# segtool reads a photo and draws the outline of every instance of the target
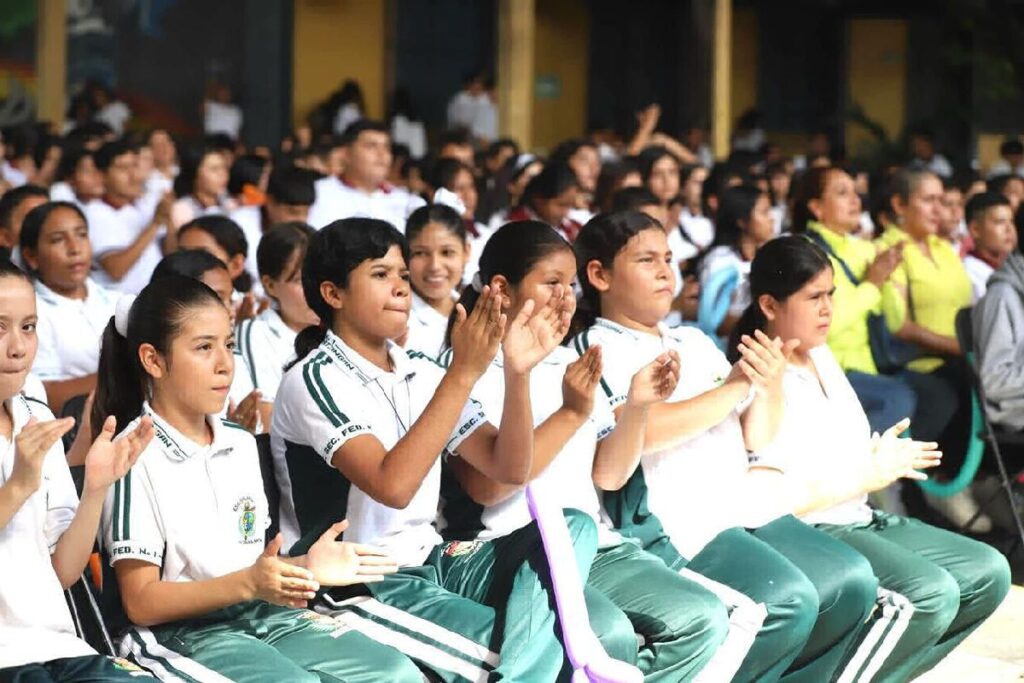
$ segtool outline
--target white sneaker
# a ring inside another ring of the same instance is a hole
[[[928,493],[924,494],[925,499],[932,508],[939,512],[959,529],[979,512],[979,507],[970,492],[970,488],[966,488],[954,495],[944,497]],[[983,512],[975,520],[971,526],[966,530],[975,533],[988,533],[992,531],[993,524],[991,518]]]

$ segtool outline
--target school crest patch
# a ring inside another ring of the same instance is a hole
[[[256,507],[255,503],[251,497],[246,496],[238,500],[233,508],[234,512],[238,515],[238,531],[241,543],[250,544],[263,539],[256,539]]]
[[[108,658],[111,664],[116,670],[126,672],[132,675],[148,675],[146,671],[129,660],[122,658],[112,658]]]
[[[484,545],[484,541],[452,541],[445,546],[444,555],[448,557],[459,557],[473,554]]]
[[[298,617],[302,620],[310,623],[311,627],[316,631],[326,633],[332,633],[339,629],[339,623],[333,618],[329,616],[320,614],[311,610],[306,610]]]

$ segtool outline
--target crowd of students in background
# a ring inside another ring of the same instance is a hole
[[[991,177],[959,176],[922,133],[906,165],[869,174],[832,158],[820,135],[802,159],[784,158],[753,123],[738,128],[732,156],[715,164],[699,128],[677,138],[659,130],[659,107],[641,110],[632,137],[580,136],[537,155],[497,135],[488,83],[474,75],[448,107],[453,126],[430,144],[405,95],[397,94],[390,122],[368,120],[357,83],[348,83],[277,149],[243,146],[226,92],[210,95],[216,132],[191,145],[161,130],[129,131],[95,112],[58,136],[40,128],[5,131],[0,156],[0,483],[0,674],[50,676],[39,680],[323,680],[564,680],[569,674],[540,535],[531,518],[524,487],[563,506],[593,631],[611,657],[638,667],[650,681],[903,681],[934,666],[994,611],[1009,588],[1009,566],[993,547],[911,517],[899,496],[867,500],[910,479],[955,477],[966,451],[971,383],[956,328],[957,311],[973,305],[978,367],[992,418],[1005,429],[1024,430],[1024,257],[1017,234],[1024,217],[1024,146],[1009,140]],[[82,575],[98,528],[119,615],[118,660],[101,657],[75,635],[61,592]],[[967,488],[958,496],[927,499],[953,525],[992,530]],[[260,469],[256,436],[268,440],[273,472]],[[264,485],[270,479],[281,503],[272,510]],[[76,492],[68,467],[85,470]]]

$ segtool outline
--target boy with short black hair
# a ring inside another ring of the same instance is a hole
[[[165,253],[176,251],[177,241],[176,232],[168,229],[170,210],[174,197],[168,193],[157,205],[143,201],[143,180],[138,173],[138,153],[136,148],[125,140],[118,140],[104,144],[93,157],[96,167],[104,176],[104,193],[100,200],[92,202],[84,207],[100,283],[127,293],[137,293],[148,283],[153,271]]]
[[[990,191],[976,195],[968,202],[965,213],[974,248],[964,257],[963,264],[972,282],[973,301],[977,302],[985,293],[988,280],[1014,250],[1017,244],[1017,234],[1009,199],[1001,194]]]
[[[381,122],[362,119],[351,124],[340,137],[344,150],[344,172],[339,176],[327,176],[315,182],[315,200],[309,211],[308,223],[318,229],[337,220],[350,217],[370,217],[386,220],[402,232],[409,214],[424,203],[422,199],[386,182],[391,168],[391,142],[387,127]]]

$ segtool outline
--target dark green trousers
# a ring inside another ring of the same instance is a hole
[[[864,627],[878,600],[878,582],[868,561],[849,546],[791,516],[785,516],[751,532],[755,538],[768,544],[796,566],[811,582],[818,594],[818,614],[814,627],[803,649],[781,679],[793,683],[816,683],[829,680],[844,669],[864,631]]]
[[[451,541],[436,547],[423,567],[405,569],[381,582],[326,592],[316,609],[401,650],[444,681],[566,681],[572,673],[564,653],[546,559],[535,523],[506,536],[492,541]],[[584,582],[597,549],[597,531],[592,519],[581,513],[566,509],[565,514],[576,553],[577,567]]]
[[[148,673],[127,660],[111,658],[99,655],[92,655],[58,659],[45,662],[0,669],[0,683],[122,683],[132,681],[149,681],[156,680]]]
[[[1005,558],[992,547],[961,535],[933,527],[917,520],[875,510],[871,522],[852,525],[819,525],[820,529],[846,543],[864,556],[871,565],[882,587],[909,601],[910,609],[896,610],[889,626],[870,641],[870,651],[859,653],[860,677],[875,670],[872,681],[888,683],[907,680],[932,668],[995,611],[1009,590],[1010,572]]]
[[[585,592],[591,624],[609,655],[639,666],[648,682],[673,682],[690,680],[706,666],[727,636],[729,625],[727,609],[714,593],[666,566],[660,559],[644,551],[635,543],[625,542],[620,545],[599,550],[591,568],[589,581]],[[641,641],[638,654],[637,634]]]
[[[274,606],[261,601],[252,601],[214,612],[202,618],[185,620],[151,628],[132,627],[121,641],[121,652],[163,679],[182,680],[188,683],[223,682],[224,678],[249,683],[279,683],[283,681],[366,683],[383,680],[422,683],[422,674],[412,660],[398,651],[330,618],[311,611]]]

